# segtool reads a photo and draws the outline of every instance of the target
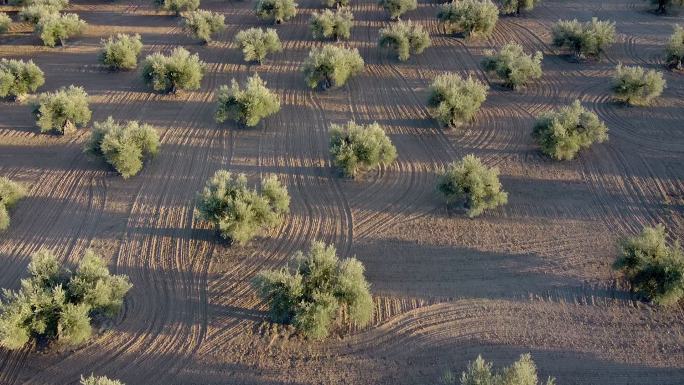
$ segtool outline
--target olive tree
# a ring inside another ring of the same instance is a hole
[[[244,60],[248,62],[255,61],[262,63],[268,54],[282,51],[282,45],[278,35],[275,29],[262,29],[257,27],[239,31],[234,38],[236,44],[241,47],[244,56]]]
[[[590,147],[595,142],[602,143],[608,139],[608,129],[598,116],[582,107],[578,99],[572,105],[541,114],[537,119],[533,131],[533,135],[540,146],[543,153],[557,160],[568,160],[574,158],[581,149]]]
[[[320,48],[313,48],[310,52],[308,57],[303,64],[303,71],[305,75],[305,81],[310,88],[322,87],[324,89],[339,87],[344,85],[349,78],[361,72],[364,67],[364,62],[357,49],[348,49],[328,44]]]
[[[617,100],[630,105],[648,105],[656,98],[661,95],[666,86],[666,82],[662,73],[654,70],[646,71],[643,67],[637,66],[629,67],[618,63],[613,76],[613,83],[612,88]]]
[[[9,96],[15,98],[19,98],[31,92],[35,92],[38,88],[44,84],[45,80],[43,71],[31,60],[27,61],[2,58],[0,61],[0,97],[5,98]]]
[[[335,7],[337,8],[346,7],[350,5],[350,0],[322,0],[323,5],[327,7]]]
[[[519,359],[510,366],[502,368],[500,371],[492,371],[492,364],[487,362],[479,355],[475,361],[469,363],[467,369],[462,372],[460,379],[460,385],[534,385],[541,384],[538,379],[537,368],[529,353],[520,355]],[[447,380],[444,385],[456,385],[456,376],[447,376]],[[555,385],[555,379],[549,377],[545,383],[547,385]]]
[[[657,5],[656,13],[663,14],[667,13],[668,8],[684,6],[684,0],[649,0],[652,4]]]
[[[493,32],[499,17],[499,11],[496,5],[490,0],[453,0],[452,2],[443,4],[436,17],[445,25],[447,33],[462,33],[466,37],[481,37],[486,38],[490,36]]]
[[[526,85],[530,79],[539,79],[542,75],[541,63],[543,58],[542,52],[538,51],[533,55],[526,54],[522,46],[516,43],[507,43],[499,52],[491,51],[485,51],[485,57],[482,61],[482,65],[485,70],[494,73],[499,77],[504,80],[505,85],[514,89]]]
[[[63,14],[56,13],[43,16],[36,25],[35,30],[43,42],[45,46],[53,47],[58,43],[65,47],[65,41],[70,37],[81,34],[87,23],[80,19],[78,15],[73,13]]]
[[[24,186],[5,177],[0,177],[0,230],[4,230],[8,228],[10,223],[9,210],[14,205],[26,195],[26,190]]]
[[[229,119],[250,127],[258,124],[260,120],[276,113],[280,110],[280,101],[278,96],[266,87],[266,83],[260,78],[258,73],[247,79],[246,87],[242,88],[234,78],[230,87],[224,85],[219,89],[217,97],[217,110],[215,116],[217,122],[222,123]]]
[[[170,12],[174,12],[177,17],[183,12],[190,11],[194,11],[198,9],[200,5],[200,0],[155,0],[158,5],[163,9]]]
[[[4,301],[0,302],[0,346],[13,350],[20,349],[33,338],[50,341],[56,340],[61,344],[78,345],[86,341],[92,333],[91,317],[95,315],[111,317],[117,314],[122,306],[124,297],[132,286],[127,276],[110,274],[105,262],[91,250],[87,250],[76,271],[72,272],[62,267],[53,253],[44,249],[34,254],[28,267],[29,277],[21,281],[21,286],[18,291],[4,290]]]
[[[622,272],[629,281],[634,291],[657,304],[662,305],[672,305],[684,299],[684,252],[677,240],[672,245],[668,244],[665,227],[660,224],[655,227],[645,227],[640,235],[623,240],[620,244],[620,254],[614,264],[614,268]]]
[[[107,120],[94,123],[90,139],[85,147],[85,151],[92,155],[101,157],[115,169],[125,179],[135,175],[142,169],[143,161],[146,157],[153,157],[158,153],[159,145],[159,136],[157,132],[152,126],[134,121],[118,123],[110,116]]]
[[[552,42],[554,46],[566,48],[572,50],[576,56],[581,58],[594,57],[599,57],[608,45],[613,43],[615,39],[615,23],[608,21],[600,21],[596,18],[592,18],[591,22],[581,23],[576,20],[560,20],[552,26]]]
[[[451,163],[439,176],[437,183],[437,189],[445,198],[448,204],[458,200],[463,200],[468,217],[472,218],[480,215],[485,211],[506,204],[508,200],[508,193],[503,191],[499,178],[499,172],[497,168],[488,168],[475,155],[469,154],[459,161]]]
[[[465,80],[457,74],[451,73],[437,76],[429,88],[429,94],[428,105],[431,114],[442,126],[449,127],[456,127],[473,120],[482,103],[486,100],[488,88],[486,85],[470,76]]]
[[[151,55],[147,56],[142,65],[142,75],[144,82],[152,86],[153,90],[166,93],[170,92],[175,93],[179,90],[195,90],[200,88],[201,82],[205,72],[206,64],[200,60],[197,54],[193,55],[182,47],[176,47],[168,57],[158,52]]]
[[[405,61],[409,59],[411,53],[416,54],[422,53],[431,43],[428,32],[424,30],[422,26],[409,20],[410,21],[399,21],[392,24],[388,27],[380,29],[379,47],[383,48],[387,47],[395,51],[400,61]]]
[[[113,37],[101,40],[102,49],[100,56],[100,61],[111,70],[131,70],[137,67],[138,56],[142,50],[143,44],[139,34],[129,35],[120,33]]]
[[[297,14],[297,6],[299,5],[292,0],[257,0],[255,6],[255,10],[257,17],[262,18],[260,19],[271,21],[277,24],[290,20]]]
[[[286,189],[275,176],[266,177],[261,180],[260,190],[248,188],[245,174],[234,175],[225,170],[218,170],[207,182],[204,188],[199,194],[197,200],[197,210],[201,218],[213,223],[223,238],[240,245],[248,243],[251,239],[264,230],[272,228],[280,224],[285,214],[289,212],[290,197]]]
[[[2,12],[0,12],[0,33],[4,33],[8,31],[10,26],[12,22],[12,19],[6,13]]]
[[[38,0],[36,1],[26,2],[19,12],[19,18],[30,23],[34,24],[38,23],[40,19],[48,15],[56,15],[68,6],[68,1],[64,0]]]
[[[78,126],[83,126],[89,122],[92,114],[88,102],[88,95],[82,87],[77,87],[72,85],[68,87],[63,87],[54,92],[48,92],[40,94],[34,104],[34,114],[36,115],[37,123],[42,132],[46,132],[53,131],[61,134],[65,134],[73,131]]]
[[[389,13],[391,19],[396,20],[400,18],[404,13],[417,9],[417,0],[379,0],[378,4]]]
[[[362,327],[370,323],[373,311],[373,302],[369,285],[365,278],[363,264],[355,258],[339,259],[334,246],[319,242],[312,242],[310,249],[306,253],[299,251],[293,257],[293,265],[275,270],[262,271],[251,281],[262,300],[268,304],[271,321],[278,323],[291,324],[304,336],[314,339],[322,339],[328,335],[334,322],[339,322],[341,310],[345,308],[349,322]]]
[[[380,165],[386,165],[393,162],[397,156],[396,149],[387,135],[378,123],[374,123],[366,125],[360,125],[350,120],[346,125],[331,124],[329,147],[333,165],[341,169],[344,175],[353,178],[360,172],[376,169]]]
[[[111,379],[105,376],[95,376],[91,374],[89,377],[85,377],[81,376],[80,385],[126,385],[120,381]]]
[[[672,68],[680,69],[684,68],[684,28],[679,25],[675,25],[673,33],[670,37],[666,49],[666,60],[668,65]]]
[[[513,14],[520,15],[522,10],[532,10],[542,0],[503,0],[502,5],[501,3],[500,13],[508,15]]]
[[[349,39],[351,27],[353,22],[353,15],[349,9],[345,8],[339,8],[334,12],[328,9],[327,9],[319,13],[314,11],[312,14],[309,25],[314,39],[318,39],[322,40],[328,38],[339,40],[340,39]]]
[[[215,34],[224,30],[225,28],[225,15],[205,10],[197,10],[183,14],[184,19],[183,23],[185,30],[195,37],[202,40],[202,42],[207,43],[211,41],[211,35]]]

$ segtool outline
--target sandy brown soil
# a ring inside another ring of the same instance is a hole
[[[684,384],[684,309],[661,310],[633,300],[610,266],[615,256],[615,240],[648,224],[665,223],[676,237],[684,234],[684,75],[666,71],[668,89],[652,108],[628,108],[612,103],[609,88],[610,72],[618,62],[662,69],[662,50],[675,22],[683,16],[654,16],[641,0],[550,0],[523,17],[501,19],[491,40],[467,42],[444,34],[434,17],[438,4],[424,2],[406,17],[425,24],[431,33],[434,46],[403,64],[376,48],[378,29],[387,24],[386,16],[372,0],[352,1],[356,22],[349,45],[359,47],[367,64],[365,72],[341,89],[324,93],[307,90],[298,68],[314,43],[306,27],[310,13],[320,7],[317,0],[300,0],[300,14],[291,22],[276,27],[286,48],[261,66],[245,65],[231,39],[239,28],[265,25],[252,15],[252,2],[203,0],[203,8],[225,12],[229,26],[213,45],[203,46],[181,32],[176,18],[157,13],[150,1],[124,0],[113,2],[78,2],[70,7],[90,24],[86,35],[71,40],[66,48],[44,49],[25,26],[17,25],[9,36],[0,37],[1,57],[32,58],[46,73],[45,91],[72,84],[83,85],[91,96],[94,118],[138,119],[158,126],[162,134],[162,151],[139,175],[124,182],[101,162],[88,159],[81,151],[88,130],[66,138],[38,134],[28,106],[0,102],[0,174],[29,184],[31,194],[13,210],[11,230],[0,234],[0,287],[17,287],[32,253],[42,247],[52,248],[70,264],[89,246],[101,251],[116,272],[130,275],[134,285],[121,315],[87,345],[74,350],[41,353],[0,351],[0,384],[76,384],[81,373],[107,374],[129,384],[432,384],[448,369],[459,372],[480,352],[500,365],[511,363],[521,352],[531,352],[543,376],[556,375],[559,384]],[[356,255],[365,263],[377,305],[373,326],[319,343],[303,343],[289,329],[266,324],[264,311],[248,281],[260,269],[282,266],[292,252],[305,247],[313,238],[335,243],[342,256]],[[219,167],[246,173],[252,178],[274,172],[286,182],[292,196],[292,214],[283,226],[245,248],[230,248],[218,241],[212,229],[193,218],[193,198],[204,182]],[[108,73],[97,64],[98,40],[117,30],[142,34],[146,53],[182,45],[201,56],[209,68],[200,91],[174,96],[155,95],[143,86],[137,73]],[[461,212],[447,212],[433,188],[437,169],[470,152],[499,167],[511,203],[475,219],[466,219]],[[569,103],[577,97],[610,127],[610,141],[582,153],[577,160],[559,163],[541,156],[529,135],[535,114]],[[329,124],[352,120],[382,123],[400,152],[397,162],[356,182],[339,179],[331,168],[326,146]],[[425,105],[426,87],[435,75],[447,71],[470,74],[490,83],[491,92],[475,123],[459,131],[443,131],[429,118]],[[282,111],[252,130],[213,123],[213,93],[232,78],[243,79],[257,71],[282,98]],[[601,62],[577,63],[550,46],[550,27],[559,17],[586,20],[593,16],[617,21],[618,40]],[[483,51],[513,40],[545,54],[543,79],[523,91],[507,91],[477,67]]]

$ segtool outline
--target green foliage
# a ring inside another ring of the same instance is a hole
[[[470,76],[465,80],[458,75],[451,73],[437,76],[430,87],[430,94],[428,102],[432,116],[442,125],[448,127],[456,127],[462,124],[473,120],[482,103],[486,100],[488,87],[484,84]]]
[[[419,54],[423,52],[425,48],[429,47],[431,43],[429,35],[420,24],[417,24],[410,21],[399,21],[386,28],[380,29],[379,47],[389,47],[397,53],[399,60],[404,61],[408,60],[411,53],[415,54]]]
[[[3,59],[0,59],[0,97],[3,98],[10,96],[16,98],[37,90],[45,81],[43,72],[39,67],[30,60],[26,62],[22,60],[8,59]]]
[[[265,82],[260,78],[258,73],[247,79],[245,89],[241,88],[237,81],[233,79],[230,87],[224,85],[218,90],[217,103],[218,105],[215,117],[217,122],[222,123],[228,119],[230,119],[250,127],[258,124],[260,120],[278,112],[280,109],[280,104],[279,97],[273,92],[268,89]]]
[[[10,26],[12,22],[12,19],[6,13],[2,12],[0,12],[0,33],[4,33],[8,31]]]
[[[327,9],[319,13],[314,11],[310,20],[310,29],[314,39],[318,39],[322,40],[326,38],[338,39],[349,39],[351,27],[353,22],[353,15],[349,9],[345,8],[339,8],[334,12],[328,9]]]
[[[661,14],[667,13],[667,9],[670,8],[678,6],[684,6],[684,0],[648,0],[653,4],[658,6],[658,7],[656,11],[658,13],[663,13]]]
[[[287,21],[296,16],[298,4],[291,0],[257,0],[255,7],[256,16],[264,20],[270,20],[277,24]]]
[[[600,21],[596,18],[592,18],[591,22],[581,23],[575,19],[571,21],[565,20],[560,20],[552,26],[553,45],[570,49],[580,58],[591,57],[599,57],[606,47],[614,42],[615,38],[615,23],[608,21]]]
[[[648,105],[656,98],[661,95],[666,85],[665,79],[663,77],[662,73],[654,70],[647,71],[643,68],[639,66],[635,66],[631,67],[618,64],[613,77],[613,89],[616,99],[622,102],[632,105]]]
[[[129,35],[120,33],[113,37],[110,36],[107,40],[101,39],[102,51],[100,57],[100,61],[111,70],[129,70],[134,69],[137,65],[138,56],[142,50],[143,44],[139,34]]]
[[[200,0],[155,0],[156,3],[161,6],[161,8],[167,11],[174,12],[177,16],[186,11],[194,11],[198,9],[200,5]]]
[[[394,20],[398,19],[405,13],[417,9],[417,0],[379,0],[378,4],[389,13],[391,19]]]
[[[367,125],[359,125],[350,120],[346,125],[331,124],[329,148],[333,163],[337,167],[341,169],[346,176],[354,178],[359,171],[372,170],[382,164],[385,165],[393,162],[397,156],[396,149],[387,135],[377,122]]]
[[[121,174],[124,179],[137,174],[142,168],[144,158],[154,156],[158,153],[159,145],[159,137],[154,127],[144,124],[140,124],[136,121],[130,121],[123,123],[118,123],[110,116],[107,120],[100,122],[95,122],[90,140],[85,147],[86,152],[96,156],[101,156]]]
[[[503,2],[500,11],[501,14],[514,14],[519,15],[522,10],[532,10],[542,0],[503,0]]]
[[[660,305],[671,305],[675,304],[684,298],[684,254],[678,240],[671,246],[667,243],[665,226],[660,224],[655,227],[645,227],[640,235],[623,240],[620,245],[621,252],[614,265],[615,269],[622,271],[631,284],[633,289],[638,293]]]
[[[68,1],[64,0],[35,0],[37,1],[28,2],[22,7],[19,13],[19,18],[30,23],[35,24],[39,22],[41,18],[50,15],[57,15],[68,5]]]
[[[0,231],[8,228],[10,223],[10,219],[8,210],[18,201],[26,195],[26,190],[24,186],[5,177],[0,177]]]
[[[257,61],[261,64],[268,54],[282,51],[282,45],[278,35],[275,29],[248,28],[250,29],[239,31],[235,38],[235,43],[241,47],[244,56],[244,60],[248,62],[253,61]]]
[[[39,95],[34,105],[34,113],[36,114],[37,124],[43,132],[53,131],[62,134],[68,133],[72,131],[78,126],[82,126],[88,123],[91,117],[91,110],[89,109],[88,96],[82,87],[77,87],[72,85],[67,88],[63,87],[53,93],[47,92]]]
[[[303,71],[305,75],[305,81],[310,88],[315,88],[320,86],[324,89],[339,87],[344,85],[350,77],[360,73],[364,67],[364,62],[357,49],[348,49],[328,44],[320,48],[313,48],[310,52],[308,57],[305,61],[303,67]]]
[[[148,56],[143,63],[142,70],[143,80],[152,87],[155,91],[176,93],[179,90],[195,90],[200,88],[201,82],[205,72],[206,64],[200,60],[197,54],[191,55],[188,51],[181,47],[176,47],[168,57],[158,52]]]
[[[485,210],[492,209],[507,203],[509,195],[501,189],[501,184],[499,180],[499,172],[497,168],[487,168],[480,159],[471,154],[466,156],[460,161],[451,163],[444,172],[438,177],[437,190],[444,195],[448,204],[459,199],[465,199],[464,207],[467,208],[467,214],[470,218],[481,215]]]
[[[668,65],[672,68],[680,69],[684,68],[684,28],[679,25],[675,25],[673,33],[670,37],[666,49],[666,60]]]
[[[5,299],[0,305],[0,345],[8,349],[19,349],[32,339],[57,340],[62,343],[70,345],[78,345],[86,341],[91,335],[90,317],[94,314],[115,315],[121,308],[124,296],[132,286],[126,276],[111,275],[102,259],[88,249],[75,274],[63,268],[49,250],[41,250],[32,256],[28,269],[31,277],[21,280],[21,287],[19,291],[4,290]]]
[[[597,115],[583,108],[577,99],[572,105],[553,111],[544,113],[538,117],[532,133],[544,153],[558,160],[566,160],[574,158],[581,149],[590,147],[595,142],[602,143],[608,139],[608,127],[599,119]]]
[[[507,43],[499,52],[489,51],[484,52],[486,56],[482,61],[482,65],[486,71],[493,72],[499,77],[503,79],[506,85],[514,89],[527,84],[530,79],[539,79],[542,75],[541,63],[544,55],[538,50],[533,56],[525,53],[522,46],[516,43]]]
[[[202,192],[198,195],[197,204],[197,211],[203,219],[213,223],[223,238],[238,244],[245,244],[263,230],[273,228],[281,223],[284,215],[289,212],[290,198],[286,188],[278,180],[275,176],[268,177],[261,180],[261,191],[247,188],[247,179],[244,174],[240,174],[235,177],[229,172],[225,170],[219,170],[207,182]]]
[[[342,7],[346,7],[350,5],[350,0],[322,0],[323,5],[327,7],[335,7],[339,8]]]
[[[270,317],[273,322],[291,324],[302,334],[312,339],[322,339],[328,335],[332,324],[339,314],[341,308],[347,308],[349,320],[360,326],[364,326],[372,319],[373,303],[369,286],[364,276],[364,268],[361,262],[354,258],[339,260],[334,246],[319,242],[313,242],[308,253],[297,252],[294,257],[294,269],[284,268],[277,270],[263,271],[256,276],[253,283],[263,301],[267,302],[270,310]]]
[[[54,47],[59,42],[61,46],[65,46],[65,40],[73,36],[81,34],[87,23],[80,19],[78,15],[73,13],[63,14],[56,13],[43,15],[36,25],[35,30],[45,45],[50,47]]]
[[[479,37],[488,38],[492,33],[498,20],[499,11],[495,4],[490,0],[454,0],[450,3],[443,4],[436,17],[445,25],[447,33],[453,33],[462,32],[465,37]]]
[[[120,381],[111,379],[105,376],[97,376],[92,375],[88,377],[81,376],[80,385],[126,385]]]
[[[225,28],[225,17],[221,14],[204,10],[197,10],[184,14],[184,27],[188,32],[205,43],[211,42],[211,35],[223,31]]]
[[[537,368],[529,353],[527,354],[522,354],[519,359],[510,366],[504,368],[498,373],[492,371],[492,364],[487,362],[479,355],[474,362],[470,362],[466,370],[461,374],[460,385],[538,385],[538,381]],[[555,379],[548,377],[546,385],[555,385]],[[456,384],[455,377],[447,384]]]

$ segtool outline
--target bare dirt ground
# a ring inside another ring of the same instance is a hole
[[[684,384],[684,309],[661,310],[633,300],[610,266],[616,254],[615,241],[647,224],[665,223],[676,237],[684,234],[684,74],[665,72],[668,88],[652,108],[628,108],[612,103],[609,87],[612,68],[619,62],[661,69],[664,44],[679,16],[654,16],[642,0],[549,0],[523,17],[501,18],[492,39],[467,42],[444,34],[434,17],[439,4],[423,2],[405,17],[425,24],[432,36],[434,46],[403,64],[376,47],[378,29],[388,23],[386,14],[370,0],[352,1],[356,21],[349,45],[359,48],[367,64],[365,72],[341,89],[323,93],[306,89],[299,67],[312,46],[323,44],[312,40],[306,26],[312,11],[321,8],[317,0],[300,0],[300,14],[292,21],[276,27],[286,49],[260,66],[246,65],[231,39],[240,28],[267,25],[254,17],[251,2],[203,0],[202,8],[225,12],[229,28],[207,47],[182,34],[176,18],[156,12],[151,1],[123,0],[114,2],[76,2],[70,7],[89,23],[86,35],[69,41],[67,48],[43,48],[27,26],[16,25],[9,36],[0,37],[0,57],[32,58],[46,73],[45,91],[72,84],[82,85],[91,96],[94,119],[137,119],[156,125],[162,133],[162,153],[127,182],[81,152],[89,130],[65,137],[38,134],[28,106],[0,102],[0,174],[29,184],[31,194],[12,211],[12,227],[0,236],[0,287],[17,287],[32,253],[42,247],[52,248],[68,263],[74,263],[88,246],[99,250],[117,273],[129,274],[134,284],[121,314],[88,344],[75,350],[0,352],[0,384],[76,384],[81,373],[106,374],[132,384],[435,384],[447,369],[458,373],[479,353],[499,365],[510,364],[521,352],[531,352],[543,376],[556,375],[559,384]],[[336,243],[341,256],[355,255],[365,263],[378,307],[371,327],[317,343],[303,342],[288,329],[270,325],[248,281],[258,270],[282,266],[291,254],[315,239]],[[208,226],[193,218],[193,198],[206,179],[219,167],[246,173],[253,178],[273,172],[286,182],[292,196],[292,213],[284,225],[245,249],[223,245]],[[141,33],[147,53],[183,45],[209,63],[201,90],[172,97],[152,94],[135,73],[108,73],[97,64],[99,39],[117,31]],[[433,188],[438,168],[470,152],[499,167],[511,203],[473,220],[460,212],[447,212]],[[536,114],[569,103],[577,97],[609,124],[610,141],[582,153],[577,160],[559,163],[541,156],[530,135]],[[328,124],[351,120],[382,123],[398,148],[399,161],[359,181],[341,180],[331,168],[327,152]],[[447,71],[470,74],[490,83],[491,92],[475,123],[460,131],[443,131],[427,116],[426,87],[435,75]],[[282,111],[252,130],[213,123],[214,91],[232,78],[243,79],[257,71],[282,98]],[[550,25],[560,18],[587,20],[593,16],[617,21],[618,38],[602,62],[577,63],[550,46]],[[507,91],[478,67],[483,49],[499,47],[510,40],[544,53],[544,79],[521,91]]]

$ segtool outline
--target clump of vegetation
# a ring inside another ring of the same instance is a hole
[[[661,95],[666,85],[666,81],[663,77],[662,73],[654,70],[647,71],[643,68],[639,66],[622,66],[622,64],[618,64],[613,77],[613,89],[616,99],[624,103],[632,105],[648,105],[656,98]]]
[[[361,72],[364,67],[364,62],[357,49],[350,49],[339,47],[332,45],[326,45],[321,48],[313,48],[310,52],[308,57],[305,61],[303,67],[306,82],[310,88],[322,87],[324,89],[339,87],[345,84],[349,78]]]
[[[241,47],[244,56],[244,60],[248,62],[253,61],[258,61],[261,65],[268,54],[282,51],[282,45],[278,35],[275,29],[248,28],[250,29],[239,31],[235,38],[235,43]]]
[[[8,31],[10,26],[12,22],[12,19],[6,13],[2,12],[0,12],[0,33],[4,33]]]
[[[460,385],[535,385],[540,384],[538,378],[536,366],[529,353],[527,354],[522,354],[519,359],[510,366],[504,368],[497,373],[492,371],[492,364],[487,362],[480,356],[473,362],[469,363],[468,368],[461,374],[460,381]],[[456,384],[456,376],[450,375],[446,377],[445,385],[449,385]],[[545,384],[548,385],[555,385],[555,379],[549,377]]]
[[[100,61],[111,70],[131,70],[137,67],[138,56],[142,50],[143,44],[139,34],[129,35],[120,33],[113,37],[110,36],[107,40],[103,39],[101,41],[102,49],[100,57]]]
[[[668,64],[671,68],[682,69],[684,66],[684,29],[679,25],[675,25],[673,33],[670,37],[666,49],[666,60]]]
[[[271,320],[278,323],[291,324],[302,334],[313,339],[321,339],[327,336],[333,323],[339,315],[342,308],[346,309],[349,320],[360,326],[366,326],[372,317],[373,303],[369,285],[364,276],[364,265],[355,258],[339,260],[334,246],[319,242],[313,242],[308,253],[298,252],[294,255],[294,269],[286,267],[278,270],[263,271],[257,275],[253,281],[253,286],[257,289],[260,296],[269,306]]]
[[[339,8],[334,12],[327,9],[321,12],[313,12],[310,21],[310,29],[314,39],[321,39],[330,38],[338,40],[341,39],[349,39],[353,19],[353,15],[349,9],[345,8]]]
[[[89,122],[92,114],[89,108],[88,95],[82,87],[77,87],[72,85],[67,88],[63,87],[56,91],[43,93],[39,95],[34,105],[34,114],[36,114],[37,124],[43,132],[53,131],[62,134],[70,133],[75,130],[77,126],[83,126]]]
[[[465,37],[479,37],[488,38],[492,33],[498,20],[499,11],[496,5],[489,0],[454,0],[450,3],[443,4],[436,17],[445,25],[447,33],[455,33],[462,32]]]
[[[529,55],[525,53],[522,46],[516,43],[507,43],[499,52],[489,51],[484,52],[486,56],[482,61],[482,65],[486,71],[493,72],[499,77],[504,80],[505,85],[514,89],[526,85],[530,79],[539,79],[542,75],[541,63],[544,55],[538,50],[534,55]]]
[[[354,178],[359,171],[363,171],[376,169],[380,164],[385,165],[393,162],[397,156],[396,149],[387,135],[377,122],[367,125],[359,125],[351,121],[344,125],[338,125],[334,124],[331,126],[329,148],[333,163],[337,167],[341,169],[345,176]]]
[[[154,156],[158,153],[159,145],[159,135],[152,126],[134,121],[130,121],[123,123],[118,123],[110,116],[107,120],[100,122],[95,122],[90,139],[85,148],[86,152],[96,156],[102,157],[120,173],[124,179],[134,176],[142,169],[144,158]]]
[[[655,227],[645,227],[638,236],[628,238],[620,243],[621,252],[613,267],[623,272],[625,276],[631,283],[633,290],[659,305],[672,305],[684,299],[684,253],[678,241],[675,241],[673,245],[668,245],[665,226],[660,224]]]
[[[602,143],[608,139],[608,129],[598,116],[582,107],[578,99],[572,105],[553,111],[545,113],[538,117],[532,133],[544,153],[557,160],[568,160],[574,158],[581,149],[590,147],[595,142]]]
[[[428,102],[432,116],[442,125],[446,127],[456,127],[472,120],[479,109],[482,103],[486,100],[488,88],[486,85],[470,76],[466,79],[461,78],[458,74],[444,74],[436,77],[429,89],[430,94]]]
[[[591,22],[581,23],[575,19],[571,21],[565,20],[560,20],[552,26],[553,45],[560,47],[564,47],[573,51],[576,56],[581,58],[594,57],[599,57],[606,47],[614,42],[615,36],[615,23],[608,21],[600,21],[596,18],[592,18]]]
[[[266,83],[260,78],[258,73],[247,79],[245,89],[241,88],[237,81],[233,79],[230,87],[224,85],[218,90],[217,102],[218,106],[215,116],[216,121],[220,123],[230,119],[250,127],[258,124],[260,120],[276,113],[280,110],[280,101],[278,96],[266,87]]]
[[[170,12],[174,12],[178,16],[185,11],[194,11],[198,9],[200,5],[200,0],[154,0],[163,9]]]
[[[297,6],[299,5],[292,0],[257,0],[255,7],[256,16],[262,19],[271,21],[277,24],[290,20],[297,14]]]
[[[80,385],[126,385],[120,381],[111,379],[105,376],[97,376],[92,375],[88,377],[81,376]]]
[[[417,9],[417,0],[379,0],[378,4],[389,13],[391,19],[396,20],[400,18],[404,13]]]
[[[338,8],[345,7],[349,6],[350,2],[350,0],[323,0],[323,5],[327,7],[334,7]]]
[[[448,205],[454,201],[463,199],[467,214],[470,218],[481,215],[485,211],[506,204],[508,200],[508,193],[503,191],[499,178],[499,172],[497,168],[487,168],[478,157],[472,155],[466,155],[461,161],[451,163],[444,172],[438,177],[437,190],[445,196]]]
[[[30,60],[26,62],[22,60],[8,59],[3,59],[0,59],[0,97],[5,98],[9,96],[19,98],[31,92],[34,92],[45,83],[44,74],[40,68]]]
[[[10,223],[9,209],[26,195],[26,190],[24,186],[5,177],[0,177],[0,231],[8,228]]]
[[[58,42],[61,46],[65,46],[65,41],[70,37],[81,34],[87,23],[80,19],[78,15],[73,13],[63,14],[56,13],[43,16],[36,25],[35,30],[43,42],[45,46],[54,47]]]
[[[76,271],[72,272],[62,267],[55,256],[49,250],[42,250],[34,254],[28,268],[30,277],[21,281],[21,287],[18,291],[4,290],[5,299],[0,305],[0,346],[12,350],[21,348],[32,339],[43,341],[56,341],[69,345],[78,345],[86,341],[91,335],[91,315],[98,314],[110,317],[116,315],[122,306],[124,297],[131,287],[128,277],[121,275],[111,275],[104,261],[91,250],[87,250]]]
[[[245,244],[262,231],[279,225],[283,221],[283,216],[289,212],[290,197],[286,189],[275,176],[268,177],[261,180],[261,190],[247,188],[247,177],[243,173],[236,176],[225,170],[219,170],[207,182],[203,190],[199,195],[197,201],[197,210],[202,218],[213,223],[223,238],[238,244]]]
[[[19,13],[19,18],[30,23],[34,24],[38,23],[41,18],[48,15],[56,15],[69,5],[67,0],[35,0],[37,1],[25,2]]]
[[[218,13],[205,10],[196,10],[185,14],[183,23],[186,30],[195,37],[202,40],[205,44],[211,41],[211,35],[223,31],[225,28],[225,19],[224,15]]]
[[[656,8],[656,13],[663,14],[667,13],[668,8],[670,8],[678,6],[684,6],[684,0],[650,0],[651,3],[658,6],[657,10]]]
[[[388,27],[380,30],[379,47],[389,47],[397,53],[399,60],[404,61],[408,60],[411,53],[416,54],[422,53],[431,43],[429,35],[420,24],[417,24],[410,21],[401,21],[394,23]]]
[[[172,51],[171,55],[166,56],[158,52],[148,56],[143,63],[142,70],[143,80],[152,87],[155,91],[176,93],[179,90],[195,90],[200,88],[201,82],[204,75],[206,64],[199,59],[197,54],[191,55],[188,51],[181,47],[177,47]]]
[[[501,14],[513,14],[520,15],[522,10],[532,10],[542,0],[503,0],[503,2],[500,11]]]

